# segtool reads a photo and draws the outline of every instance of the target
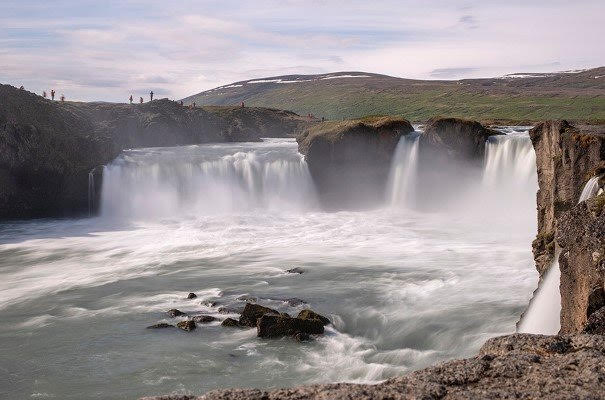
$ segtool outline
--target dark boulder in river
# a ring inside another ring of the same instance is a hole
[[[193,299],[197,298],[197,295],[195,293],[191,292],[187,295],[188,296],[185,298],[189,299]]]
[[[315,320],[320,321],[323,325],[327,325],[331,323],[331,322],[328,318],[316,313],[313,311],[309,309],[305,309],[305,310],[300,311],[296,318],[298,318],[306,320]]]
[[[192,320],[185,320],[187,321],[182,321],[177,324],[177,327],[182,330],[187,331],[192,331],[196,329],[196,323]]]
[[[323,323],[319,320],[315,319],[309,319],[293,318],[282,315],[276,315],[266,314],[258,319],[257,328],[257,336],[263,338],[274,338],[286,336],[293,336],[300,333],[309,335],[312,334],[322,334],[324,331]]]
[[[111,161],[125,148],[187,145],[213,142],[258,141],[261,135],[293,136],[309,122],[293,113],[270,109],[249,107],[200,107],[191,109],[166,99],[140,104],[90,103],[52,101],[8,85],[0,85],[0,219],[82,215],[89,211],[88,189],[90,172],[94,169],[96,196],[93,206],[97,206],[102,169],[98,167]]]
[[[172,309],[168,311],[167,312],[168,316],[172,317],[173,318],[180,316],[186,316],[187,314],[177,309]]]
[[[238,323],[242,326],[257,327],[257,320],[266,314],[279,315],[279,312],[273,309],[261,306],[257,304],[247,303],[241,315]]]
[[[191,317],[191,320],[197,323],[209,323],[217,320],[217,318],[209,315],[197,315]]]
[[[227,327],[241,327],[241,326],[238,321],[232,318],[226,318],[226,319],[222,321],[221,325]]]
[[[147,327],[147,329],[162,329],[169,328],[173,328],[176,326],[166,323],[159,323]]]
[[[301,133],[297,138],[300,153],[304,154],[322,202],[327,207],[337,209],[375,205],[384,200],[384,195],[392,158],[400,138],[414,131],[411,124],[405,119],[386,117],[372,117],[355,120],[339,121],[330,121],[311,126]]]

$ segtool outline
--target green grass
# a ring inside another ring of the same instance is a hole
[[[309,113],[332,120],[358,118],[369,115],[389,115],[400,116],[414,122],[423,122],[434,116],[445,116],[487,121],[535,122],[547,119],[567,119],[572,121],[597,122],[605,121],[605,97],[596,95],[505,94],[473,93],[462,87],[426,88],[405,90],[393,89],[367,89],[361,90],[357,87],[344,85],[340,86],[301,85],[296,84],[252,94],[245,98],[248,105],[280,108],[291,110],[302,115]],[[199,96],[198,101],[203,104],[204,98]]]

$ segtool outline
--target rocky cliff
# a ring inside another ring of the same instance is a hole
[[[257,108],[221,107],[187,108],[166,99],[143,104],[82,103],[50,101],[34,94],[8,85],[0,85],[0,219],[79,215],[88,211],[88,174],[93,168],[111,161],[123,148],[185,145],[210,142],[243,141],[256,141],[263,136],[293,136],[309,122],[295,114],[278,110]]]
[[[332,209],[369,206],[383,202],[392,159],[397,145],[401,136],[411,133],[414,129],[407,120],[387,117],[375,117],[364,119],[321,123],[308,128],[297,137],[299,152],[305,155],[312,176],[324,205]]]
[[[536,159],[539,189],[537,195],[538,227],[538,234],[533,244],[534,257],[541,276],[551,263],[554,255],[555,247],[554,240],[557,228],[557,218],[569,211],[577,204],[584,185],[590,178],[596,174],[598,169],[603,167],[605,158],[605,137],[603,127],[595,126],[585,126],[575,127],[564,121],[548,121],[539,124],[530,130],[530,135],[536,154]]]

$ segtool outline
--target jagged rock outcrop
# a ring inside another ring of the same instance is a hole
[[[199,397],[176,395],[144,398],[148,400],[253,400],[353,399],[360,400],[381,399],[385,400],[412,399],[589,399],[605,399],[605,335],[551,336],[516,334],[489,339],[476,357],[451,361],[388,380],[377,385],[349,384],[344,383],[303,386],[278,390],[236,389],[218,390]]]
[[[312,176],[323,204],[329,208],[363,207],[381,202],[384,198],[385,189],[392,159],[400,137],[414,131],[410,122],[404,119],[385,117],[374,117],[356,120],[326,122],[309,127],[297,137],[299,152],[305,155]]]
[[[539,189],[537,196],[538,226],[538,234],[533,244],[534,257],[538,271],[542,275],[552,262],[555,250],[555,239],[557,227],[557,219],[570,210],[577,204],[584,185],[603,165],[605,158],[605,129],[601,126],[584,126],[574,127],[566,121],[549,121],[538,124],[530,131],[530,136],[536,153],[536,159]]]
[[[232,107],[204,107],[191,109],[165,99],[142,104],[83,103],[50,101],[34,94],[8,85],[0,85],[0,219],[79,215],[88,211],[88,173],[95,168],[114,159],[122,149],[136,147],[170,146],[214,142],[241,141],[257,141],[262,136],[293,136],[309,122],[293,113],[271,109]],[[100,173],[102,169],[96,168],[95,175]]]

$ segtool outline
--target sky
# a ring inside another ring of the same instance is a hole
[[[1,0],[0,5],[0,82],[20,86],[37,93],[51,89],[71,100],[126,101],[129,95],[144,96],[152,89],[158,97],[180,98],[235,81],[287,74],[309,74],[342,71],[364,71],[418,79],[452,79],[499,76],[517,72],[545,72],[605,66],[605,0],[523,0],[414,1],[266,0],[244,1],[220,0],[179,1],[131,0]]]

